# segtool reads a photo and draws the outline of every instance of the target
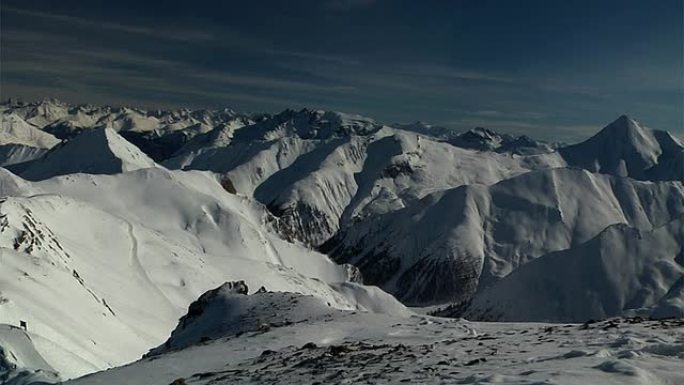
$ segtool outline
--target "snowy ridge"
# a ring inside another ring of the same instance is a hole
[[[518,269],[478,295],[466,315],[470,318],[479,318],[510,321],[527,320],[554,322],[583,321],[589,319],[602,319],[619,315],[639,315],[645,317],[682,317],[684,309],[681,305],[681,288],[684,277],[684,256],[681,241],[684,237],[684,215],[662,226],[650,231],[644,231],[622,224],[609,226],[597,236],[585,243],[572,248],[542,256]]]
[[[291,293],[259,291],[251,295],[247,295],[248,288],[243,282],[227,283],[205,293],[189,306],[188,313],[181,318],[177,327],[172,333],[169,339],[161,346],[151,350],[147,356],[156,355],[172,350],[178,350],[197,343],[220,337],[229,337],[272,327],[282,326],[332,315],[336,310],[319,298]]]
[[[466,301],[478,286],[485,286],[531,260],[549,252],[564,249],[589,240],[611,224],[625,223],[647,230],[660,226],[684,213],[684,189],[680,183],[672,182],[658,184],[637,182],[630,179],[593,174],[583,170],[562,168],[531,172],[498,183],[492,186],[466,186],[434,193],[405,208],[358,223],[328,245],[330,254],[337,260],[358,265],[367,283],[379,285],[402,300],[412,304]]]
[[[22,177],[32,180],[46,179],[54,176],[82,172],[94,174],[112,174],[152,167],[156,167],[156,163],[135,146],[124,139],[111,129],[103,128],[86,131],[49,152],[43,157],[32,162],[24,169],[18,172]]]
[[[60,142],[60,140],[36,127],[31,125],[14,113],[2,113],[0,116],[0,144],[4,145],[9,144],[17,144],[44,149],[48,149]]]
[[[461,133],[449,128],[431,125],[423,122],[417,121],[417,122],[406,124],[394,124],[393,127],[446,141],[453,145],[464,148],[482,151],[493,151],[503,153],[507,152],[522,155],[527,155],[547,153],[552,152],[560,146],[558,143],[547,143],[535,140],[527,136],[516,136],[498,133],[493,130],[482,127],[477,127]]]
[[[163,164],[170,168],[201,169],[222,173],[231,180],[239,192],[252,195],[270,208],[272,212],[289,224],[293,238],[314,246],[320,245],[331,238],[338,230],[354,223],[357,219],[400,208],[408,202],[416,200],[435,190],[475,183],[490,184],[530,170],[565,165],[556,153],[514,157],[508,154],[478,153],[404,131],[385,127],[371,136],[357,135],[323,140],[292,137],[268,141],[232,142],[230,146],[205,149],[169,160]]]
[[[322,298],[287,292],[270,292],[264,286],[248,296],[249,289],[244,281],[228,282],[203,294],[188,307],[188,312],[183,316],[167,341],[162,345],[151,350],[145,357],[154,356],[181,349],[213,339],[237,336],[252,332],[266,332],[272,328],[284,327],[304,322],[331,321],[337,316],[347,315],[351,311],[334,308]],[[366,287],[368,298],[374,300],[366,302],[382,306],[387,310],[376,312],[361,312],[368,317],[393,317],[399,321],[416,315],[412,312],[400,305],[390,296],[376,288]],[[349,291],[359,292],[353,283],[344,283]]]
[[[14,114],[29,124],[59,139],[71,139],[84,131],[96,128],[110,128],[120,133],[128,140],[133,142],[155,160],[159,161],[169,157],[194,137],[207,132],[221,125],[240,127],[250,123],[250,117],[239,114],[229,109],[213,110],[189,110],[185,109],[169,110],[145,110],[136,108],[84,105],[72,106],[50,98],[36,103],[18,103],[10,101],[0,105],[0,110]]]
[[[269,231],[269,215],[262,206],[245,197],[228,194],[212,175],[200,172],[173,172],[160,168],[150,168],[114,175],[73,174],[30,183],[4,171],[1,184],[4,200],[0,206],[3,220],[0,233],[0,251],[5,275],[13,278],[3,283],[0,322],[15,324],[26,320],[36,349],[63,377],[68,378],[128,362],[163,341],[190,301],[206,290],[228,280],[245,280],[249,285],[318,296],[337,308],[363,310],[396,311],[401,305],[384,293],[385,299],[376,303],[362,285],[340,284],[349,278],[350,269],[333,263],[323,255],[286,242]]]
[[[549,144],[534,140],[526,136],[513,136],[506,134],[500,134],[492,130],[481,127],[477,127],[464,133],[452,137],[448,139],[449,143],[460,147],[482,151],[510,152],[522,155],[526,155],[547,153],[551,152],[555,149],[555,145]]]

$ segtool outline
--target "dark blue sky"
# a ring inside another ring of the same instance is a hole
[[[571,141],[583,138],[625,112],[651,127],[684,133],[683,0],[520,0],[465,0],[435,1],[395,0],[185,1],[55,1],[1,0],[1,74],[2,98],[17,96],[27,99],[54,97],[77,103],[173,107],[230,107],[238,110],[275,112],[285,108],[305,106],[360,113],[389,123],[419,120],[464,130],[479,125],[515,133],[525,133],[544,139]]]

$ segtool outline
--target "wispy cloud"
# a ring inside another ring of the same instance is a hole
[[[341,85],[324,85],[305,82],[284,80],[280,79],[260,76],[238,75],[233,75],[228,73],[208,72],[190,74],[189,76],[195,79],[201,79],[222,84],[226,84],[249,87],[294,91],[315,92],[327,92],[334,93],[355,91],[356,87]]]
[[[661,43],[662,36],[643,40],[643,50],[635,52],[620,34],[614,44],[599,50],[593,44],[565,45],[575,42],[563,34],[549,46],[537,44],[537,37],[519,40],[514,36],[497,36],[497,45],[485,23],[494,21],[490,11],[480,21],[451,17],[439,7],[413,5],[408,8],[383,0],[315,0],[286,4],[245,2],[245,6],[216,6],[216,10],[242,10],[246,12],[211,14],[172,5],[157,14],[149,7],[116,10],[116,18],[103,7],[86,1],[78,10],[51,13],[49,6],[41,8],[20,0],[2,0],[2,95],[31,94],[36,97],[65,95],[72,101],[127,104],[140,103],[171,106],[232,104],[235,109],[270,110],[302,105],[362,113],[388,122],[422,120],[464,128],[481,125],[514,133],[524,133],[552,140],[573,141],[598,128],[586,123],[600,123],[625,113],[647,120],[656,128],[675,129],[682,128],[681,57],[673,61],[670,54],[657,55],[658,49],[673,53],[672,44]],[[558,58],[541,49],[557,47]],[[474,27],[461,34],[459,23]],[[369,36],[376,31],[391,31],[381,36]],[[648,23],[639,26],[648,33]],[[533,23],[519,26],[534,29]],[[519,46],[505,46],[509,40]]]
[[[159,39],[186,42],[190,42],[211,40],[215,37],[210,33],[202,31],[190,30],[178,30],[174,29],[162,30],[158,28],[148,28],[148,27],[95,20],[69,15],[40,12],[5,6],[1,9],[5,12],[67,24],[76,25],[97,29],[101,29],[155,38]]]
[[[292,51],[276,49],[254,47],[259,51],[266,54],[288,58],[288,57],[292,58],[317,61],[327,62],[345,65],[357,65],[361,64],[360,60],[349,57],[344,55],[328,54],[313,53],[297,51]]]
[[[328,0],[323,3],[325,8],[336,11],[347,11],[358,8],[364,8],[374,4],[378,0]]]
[[[406,75],[418,77],[430,77],[450,80],[471,81],[483,81],[505,83],[512,83],[517,81],[517,79],[507,76],[482,71],[478,71],[431,64],[414,64],[410,65],[404,65],[398,68],[396,72]]]
[[[142,102],[147,105],[167,106],[173,104],[170,100],[200,100],[218,102],[233,106],[262,105],[261,109],[301,106],[319,98],[323,100],[333,95],[354,92],[354,87],[336,83],[322,84],[312,82],[289,80],[273,77],[242,74],[235,72],[223,72],[201,69],[190,63],[154,57],[113,49],[86,50],[78,48],[66,48],[59,44],[54,50],[31,50],[15,53],[8,59],[3,59],[3,86],[8,94],[31,95],[41,98],[45,96],[55,96],[78,102],[92,102],[83,99],[85,95],[107,101],[106,95],[110,93],[109,100],[127,100],[120,95],[128,93],[128,103]],[[23,42],[29,41],[31,35],[18,35]]]
[[[529,120],[539,120],[548,117],[548,114],[540,112],[520,111],[511,111],[489,110],[477,110],[473,112],[465,112],[465,114],[489,118],[513,118]],[[463,109],[459,111],[464,112]]]

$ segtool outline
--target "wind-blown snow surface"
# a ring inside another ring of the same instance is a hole
[[[319,299],[288,293],[258,293],[246,296],[224,286],[203,295],[190,309],[168,341],[145,358],[130,365],[67,382],[74,385],[117,384],[123,385],[214,384],[258,383],[263,384],[338,384],[361,383],[387,384],[408,383],[441,384],[638,384],[679,384],[684,380],[681,364],[684,357],[684,323],[677,321],[609,320],[604,322],[581,324],[555,324],[476,323],[459,320],[412,315],[401,317],[332,309]]]

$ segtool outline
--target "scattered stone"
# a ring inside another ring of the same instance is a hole
[[[478,358],[473,360],[472,360],[465,363],[465,366],[472,366],[477,364],[486,362],[487,361],[486,358]]]

